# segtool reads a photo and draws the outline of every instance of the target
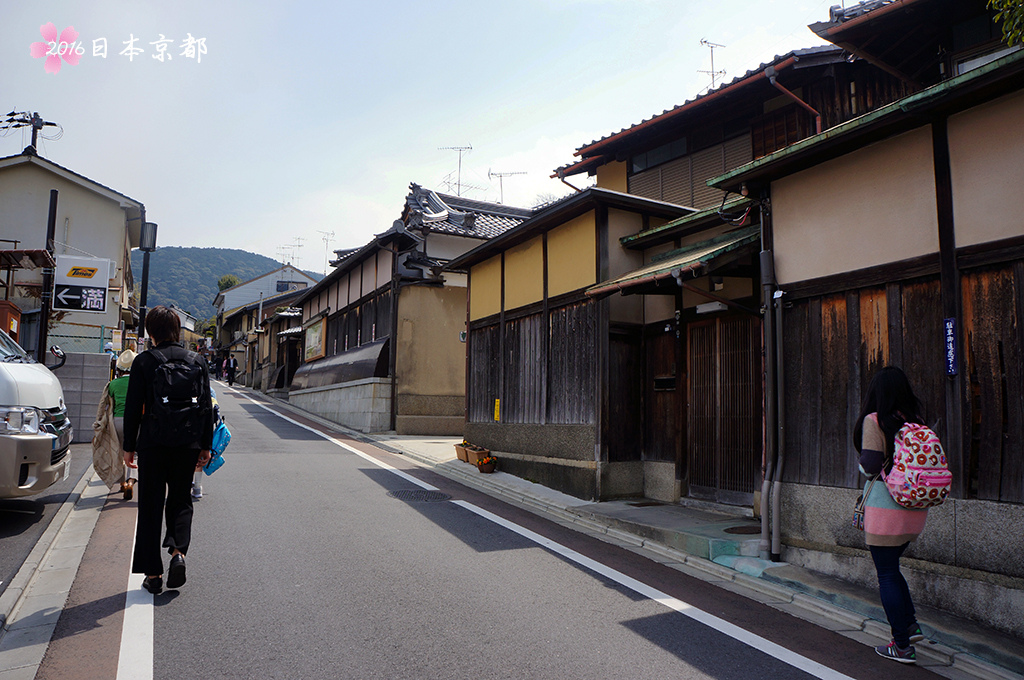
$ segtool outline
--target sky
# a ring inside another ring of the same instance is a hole
[[[0,113],[29,111],[62,127],[45,127],[39,147],[40,155],[145,204],[148,220],[158,223],[158,246],[235,247],[322,272],[334,250],[362,246],[400,217],[410,183],[475,199],[527,208],[573,191],[550,175],[581,146],[694,98],[711,84],[711,50],[700,41],[715,42],[714,65],[719,85],[791,50],[823,44],[806,26],[827,19],[831,0],[440,0],[430,3],[403,0],[351,1],[126,0],[0,1]],[[58,73],[45,72],[46,57],[33,58],[30,44],[44,41],[40,28],[51,22],[58,33],[73,26],[81,55],[76,64],[62,61]],[[0,136],[0,157],[19,154],[30,140],[27,130]],[[586,186],[584,175],[570,181]]]

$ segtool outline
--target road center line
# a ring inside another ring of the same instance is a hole
[[[557,554],[664,606],[793,667],[822,680],[854,680],[848,676],[680,600],[532,531],[466,501],[450,501]],[[311,432],[427,490],[439,490],[431,486],[328,435],[288,417],[252,399],[247,394],[235,393],[269,412],[287,421]]]

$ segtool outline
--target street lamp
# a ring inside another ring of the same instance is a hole
[[[148,278],[150,253],[156,250],[157,224],[152,222],[143,222],[141,229],[140,242],[140,248],[144,253],[140,304],[139,325],[137,335],[141,342],[145,340],[145,322],[147,307]]]

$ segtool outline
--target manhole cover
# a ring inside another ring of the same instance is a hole
[[[450,500],[451,496],[439,491],[433,491],[422,489],[402,489],[388,492],[388,496],[400,500],[411,502],[438,502]]]
[[[746,525],[742,526],[731,527],[724,529],[725,533],[734,534],[757,534],[761,533],[761,527],[750,525]]]

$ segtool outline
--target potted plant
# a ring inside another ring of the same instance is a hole
[[[482,473],[492,473],[495,469],[497,465],[497,458],[489,455],[479,459],[476,463],[479,471]]]
[[[490,450],[483,447],[472,445],[468,445],[466,448],[468,462],[476,464],[482,459],[490,455]]]
[[[467,446],[470,446],[468,442],[464,439],[460,444],[455,444],[455,447],[458,459],[465,462],[469,462],[467,451]]]

